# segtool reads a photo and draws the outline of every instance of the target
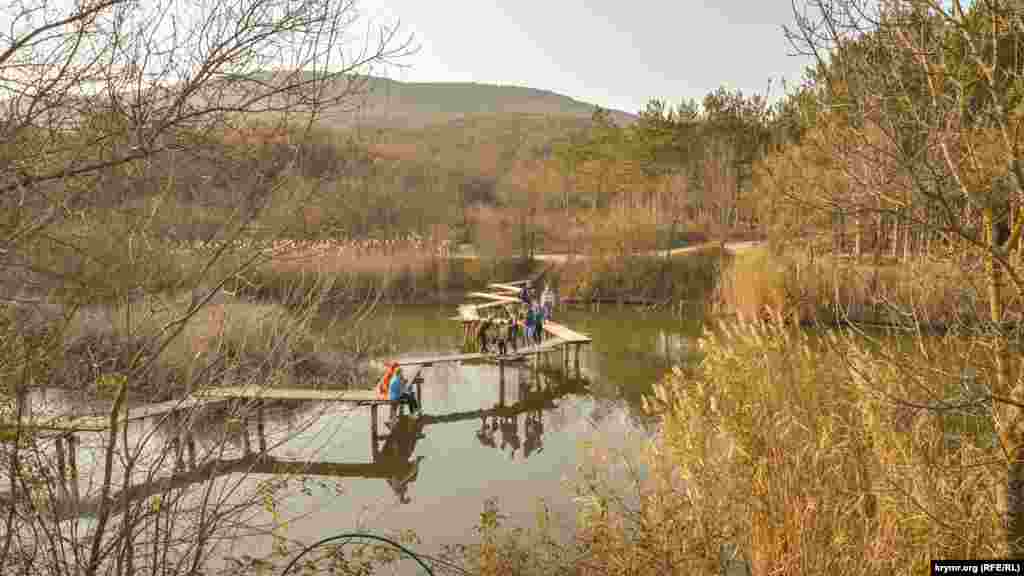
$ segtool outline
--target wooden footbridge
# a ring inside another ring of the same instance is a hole
[[[32,415],[30,408],[20,423],[0,424],[0,428],[30,430],[55,433],[57,466],[61,477],[77,478],[76,454],[78,450],[77,433],[107,431],[112,423],[117,426],[146,419],[176,419],[178,414],[214,409],[219,405],[244,403],[255,407],[260,439],[263,438],[263,404],[268,401],[305,401],[334,402],[371,407],[371,437],[373,441],[373,455],[377,457],[378,421],[378,408],[382,405],[390,406],[392,423],[401,415],[401,404],[390,400],[378,398],[374,390],[287,389],[259,386],[213,387],[201,389],[181,399],[128,409],[112,418],[110,414],[67,415],[50,418]],[[502,398],[504,398],[504,367],[506,363],[534,358],[536,367],[550,367],[551,354],[561,353],[563,374],[570,378],[570,356],[575,356],[575,379],[580,380],[580,347],[592,341],[589,336],[576,332],[561,324],[546,319],[542,325],[544,333],[541,342],[514,348],[513,352],[504,354],[477,352],[395,359],[396,364],[423,368],[443,363],[494,362],[499,365]],[[469,337],[484,322],[502,326],[523,315],[517,313],[526,305],[517,297],[521,288],[530,280],[489,284],[490,292],[472,292],[469,297],[487,301],[460,305],[455,319],[466,325],[467,343],[473,342]],[[423,425],[481,416],[482,412],[476,411],[465,415],[420,416]],[[184,460],[183,452],[187,449],[191,460],[195,459],[195,444],[184,433],[176,441],[179,460]],[[224,467],[230,469],[253,464],[247,460],[240,460]],[[422,399],[422,379],[417,378],[417,397]],[[367,469],[363,467],[340,467],[353,471]],[[260,452],[265,453],[267,447],[260,445]],[[203,475],[198,471],[194,471],[196,478]],[[246,435],[246,452],[250,449]],[[73,486],[78,483],[73,480],[68,483]]]
[[[337,402],[366,406],[395,405],[392,401],[378,398],[373,390],[286,389],[260,386],[214,387],[199,390],[181,399],[132,408],[117,417],[118,424],[165,416],[171,413],[198,408],[234,400],[283,400]],[[550,320],[545,320],[542,326],[545,338],[541,343],[517,347],[514,352],[504,354],[476,352],[420,357],[397,358],[393,361],[402,366],[430,367],[436,364],[487,361],[502,364],[531,357],[548,359],[549,354],[561,352],[567,374],[570,354],[575,357],[576,376],[579,377],[579,352],[581,345],[592,342],[591,338]],[[469,303],[458,306],[459,315],[453,318],[467,325],[466,334],[475,333],[475,328],[485,320],[500,326],[507,325],[512,311],[525,305],[517,296],[522,286],[530,281],[523,280],[505,283],[494,283],[489,285],[493,292],[472,292],[468,296],[490,301],[485,303]],[[111,421],[110,414],[66,415],[52,418],[34,417],[31,413],[21,424],[22,429],[47,430],[57,432],[96,432],[108,429]]]
[[[407,489],[419,476],[423,456],[414,456],[416,445],[428,427],[451,423],[473,421],[500,423],[503,437],[502,451],[507,440],[514,450],[519,446],[519,417],[526,415],[524,457],[543,443],[542,412],[557,407],[556,401],[568,395],[584,393],[587,389],[587,381],[570,377],[559,370],[542,368],[531,372],[536,376],[531,382],[519,381],[519,392],[514,403],[506,403],[507,383],[503,374],[500,378],[496,405],[469,411],[438,414],[421,414],[416,417],[400,416],[390,421],[385,431],[378,431],[375,409],[371,418],[371,460],[361,462],[334,462],[286,459],[272,456],[268,440],[264,401],[293,399],[283,394],[266,394],[242,411],[241,452],[230,457],[199,455],[192,430],[184,430],[180,437],[170,440],[170,469],[112,493],[106,500],[108,512],[116,516],[175,490],[181,490],[228,474],[262,474],[374,479],[386,480],[401,501],[405,502]],[[104,502],[96,493],[80,498],[78,472],[72,456],[68,471],[62,458],[58,463],[59,473],[55,476],[57,498],[45,504],[56,517],[62,520],[97,516]],[[497,443],[488,442],[487,431],[494,433],[496,427],[486,426],[476,435],[482,444],[498,449]],[[215,411],[209,415],[216,419],[224,419],[229,405],[221,402],[218,406],[203,405]],[[2,493],[0,500],[11,500],[11,493]],[[514,431],[512,438],[504,438],[510,429]]]

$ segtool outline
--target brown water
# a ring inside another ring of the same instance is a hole
[[[575,507],[568,483],[578,476],[578,467],[588,463],[587,444],[636,452],[651,430],[640,409],[640,398],[674,364],[692,362],[700,323],[607,306],[599,312],[569,311],[556,315],[556,320],[591,336],[595,342],[582,348],[579,379],[571,366],[567,376],[552,355],[553,366],[539,368],[528,364],[506,366],[503,371],[493,365],[440,365],[423,369],[423,416],[417,425],[397,435],[374,460],[369,409],[307,403],[297,407],[269,406],[265,412],[267,436],[288,439],[269,453],[276,461],[305,462],[313,480],[288,492],[276,517],[292,520],[278,532],[304,543],[357,528],[383,534],[412,529],[423,540],[416,549],[435,554],[445,545],[471,542],[486,499],[495,498],[511,524],[533,526],[541,499],[555,514],[560,533],[567,534],[574,521]],[[457,352],[461,341],[461,325],[449,319],[455,312],[452,306],[403,306],[378,309],[371,325],[394,341],[397,357]],[[239,538],[230,553],[257,556],[268,551],[266,537]],[[81,468],[91,469],[89,445],[98,445],[99,435],[84,435]],[[237,432],[232,453],[219,456],[232,461],[244,458],[243,444]],[[201,459],[205,446],[216,446],[216,432],[196,438]],[[268,476],[271,467],[257,468],[248,481],[250,485]],[[152,428],[143,423],[132,427],[132,438],[139,438]],[[381,424],[388,409],[381,408]]]

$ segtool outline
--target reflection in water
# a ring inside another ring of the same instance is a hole
[[[498,423],[493,417],[489,423],[488,421],[488,417],[484,414],[481,418],[481,427],[479,431],[477,431],[476,436],[482,445],[492,448],[497,448],[494,436],[496,431],[498,430]]]
[[[524,447],[524,457],[528,459],[532,453],[538,453],[543,451],[543,415],[541,411],[534,411],[526,414],[525,429],[526,440]]]
[[[415,455],[417,443],[426,437],[426,429],[431,426],[479,420],[481,426],[474,434],[481,445],[494,448],[514,459],[521,449],[523,460],[543,450],[544,412],[556,407],[556,400],[570,394],[585,394],[588,385],[584,379],[567,377],[556,369],[518,367],[502,370],[499,377],[499,397],[495,405],[470,411],[408,416],[394,411],[380,434],[377,427],[379,406],[370,406],[371,462],[334,462],[297,460],[276,455],[282,447],[325,416],[326,403],[286,401],[269,402],[253,400],[224,402],[200,409],[164,415],[158,425],[147,427],[130,424],[134,436],[148,439],[148,450],[159,457],[158,468],[151,469],[144,482],[129,486],[107,497],[116,502],[135,502],[181,490],[211,479],[232,474],[253,474],[377,478],[385,480],[401,505],[411,503],[410,488],[418,479],[424,457]],[[58,505],[58,514],[64,518],[96,516],[100,507],[100,496],[85,490],[81,496],[68,497]],[[506,390],[506,371],[513,371],[518,384],[515,390]],[[513,404],[507,401],[506,392],[515,397]],[[520,420],[525,441],[520,435]],[[501,434],[500,446],[495,436]]]

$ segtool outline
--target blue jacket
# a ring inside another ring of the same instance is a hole
[[[392,377],[389,387],[389,399],[393,401],[399,400],[400,397],[404,390],[404,380],[399,372]]]

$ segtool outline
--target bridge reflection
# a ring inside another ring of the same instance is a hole
[[[114,514],[122,514],[126,503],[141,505],[153,498],[232,474],[255,474],[377,479],[386,480],[400,503],[410,503],[409,488],[418,478],[424,456],[414,456],[418,441],[426,437],[427,428],[443,424],[480,420],[480,429],[475,433],[480,444],[504,451],[509,448],[512,458],[521,450],[523,459],[543,451],[544,412],[557,407],[557,400],[571,394],[582,394],[588,391],[588,381],[578,377],[571,377],[559,370],[540,367],[527,369],[532,378],[520,380],[515,403],[506,402],[508,389],[504,370],[500,372],[498,401],[495,406],[469,411],[412,416],[396,411],[389,416],[383,427],[379,426],[378,405],[371,406],[370,420],[371,462],[336,462],[295,460],[275,457],[273,448],[269,448],[265,401],[247,401],[228,409],[241,416],[242,426],[231,433],[242,454],[236,458],[211,458],[197,455],[196,434],[209,434],[213,425],[224,428],[224,413],[208,412],[201,425],[186,427],[190,431],[168,438],[173,472],[109,495],[108,503],[119,503],[111,508]],[[58,499],[54,513],[64,519],[95,516],[100,509],[100,497],[84,498],[72,497],[67,490],[61,490],[65,497]],[[521,415],[523,419],[524,440],[519,437]],[[294,401],[273,401],[278,404],[295,405]],[[255,431],[248,423],[255,419]],[[500,447],[495,436],[501,433]]]

